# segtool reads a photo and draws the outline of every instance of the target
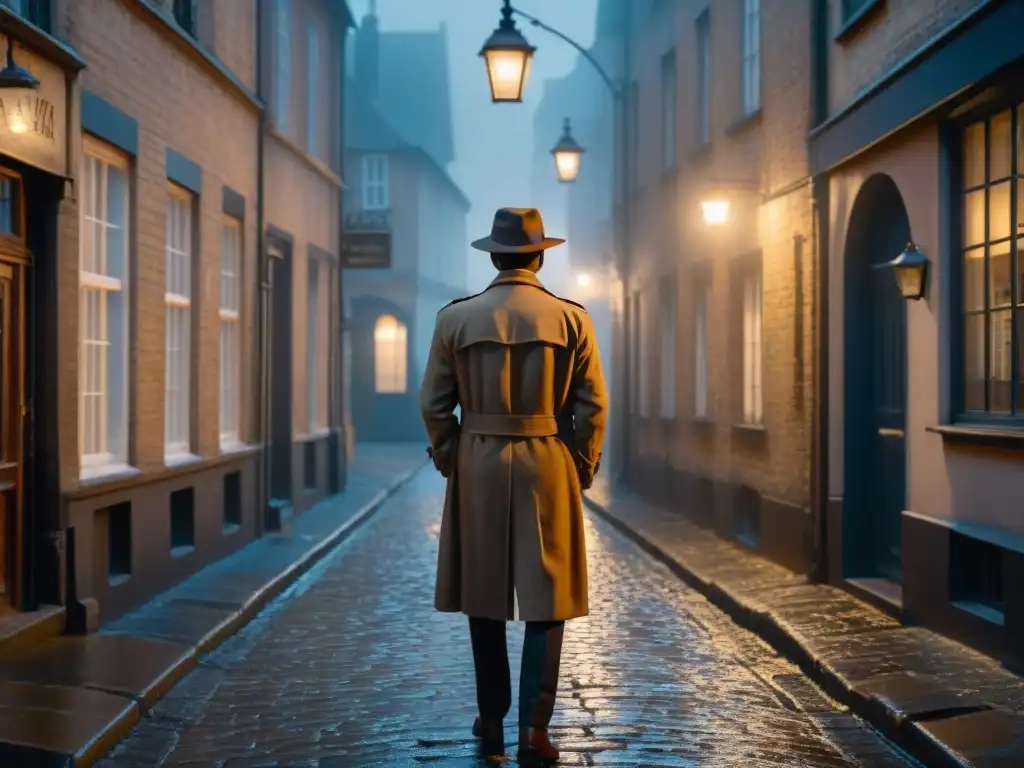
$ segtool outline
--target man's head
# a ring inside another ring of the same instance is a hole
[[[531,253],[491,253],[491,262],[498,271],[518,270],[527,270],[536,273],[544,266],[544,251]]]
[[[531,208],[503,208],[496,211],[490,237],[482,238],[473,242],[472,247],[489,253],[496,269],[503,271],[520,269],[536,272],[543,266],[545,250],[564,243],[563,239],[546,237],[539,211]]]

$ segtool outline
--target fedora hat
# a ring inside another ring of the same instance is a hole
[[[540,212],[534,208],[501,208],[495,213],[490,236],[473,241],[471,247],[489,253],[535,253],[563,244],[565,239],[545,237],[543,223]]]

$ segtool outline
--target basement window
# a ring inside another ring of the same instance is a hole
[[[230,533],[238,530],[242,523],[241,474],[240,470],[224,474],[223,481],[223,527],[224,533]]]
[[[190,487],[172,492],[170,496],[171,550],[172,556],[180,556],[188,554],[194,550],[195,542],[194,497],[194,489]]]
[[[106,516],[108,539],[107,566],[109,583],[113,586],[123,583],[130,577],[132,570],[132,560],[131,553],[132,545],[131,502],[124,502],[103,509],[100,514]]]
[[[1003,570],[1003,551],[1000,547],[951,530],[950,535],[949,585],[950,601],[957,607],[993,624],[1003,625],[1005,621]]]

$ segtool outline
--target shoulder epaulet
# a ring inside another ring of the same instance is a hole
[[[556,297],[561,301],[569,304],[576,307],[586,313],[587,311],[585,306],[574,301],[567,299],[563,297]]]
[[[439,313],[445,309],[454,305],[468,300],[480,295],[479,293],[468,296],[455,299],[451,301],[440,309]]]

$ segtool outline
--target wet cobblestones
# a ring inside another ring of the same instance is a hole
[[[469,727],[476,710],[465,617],[435,613],[432,608],[433,580],[443,483],[433,472],[422,472],[369,523],[272,604],[242,632],[206,658],[101,765],[110,768],[169,766],[309,766],[351,768],[366,766],[476,766]],[[861,721],[838,709],[793,667],[603,522],[587,521],[591,587],[591,617],[567,624],[559,701],[551,731],[567,765],[689,767],[913,766]],[[515,676],[522,625],[513,625],[509,636]],[[513,711],[506,730],[510,742],[515,736]]]

